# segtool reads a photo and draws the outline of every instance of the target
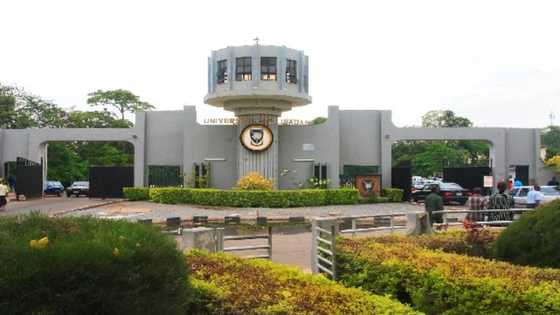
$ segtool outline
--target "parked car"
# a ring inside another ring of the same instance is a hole
[[[72,196],[73,195],[77,197],[81,195],[89,196],[89,182],[87,181],[77,181],[72,183],[72,185],[67,188],[66,192],[68,197]]]
[[[63,193],[65,189],[61,182],[59,181],[47,181],[45,187],[44,191],[45,195],[55,195],[60,197],[62,193]]]
[[[468,190],[455,183],[443,182],[436,182],[427,184],[421,189],[413,189],[411,197],[413,201],[418,202],[423,202],[428,194],[430,193],[433,186],[439,186],[439,193],[442,197],[445,204],[458,203],[463,205],[467,202],[468,198],[471,194]]]
[[[512,189],[511,194],[514,198],[516,206],[521,207],[525,207],[527,204],[527,195],[529,191],[533,190],[533,186],[523,186]],[[544,197],[541,203],[549,202],[556,199],[560,199],[560,191],[558,186],[541,186],[541,193],[543,193]]]

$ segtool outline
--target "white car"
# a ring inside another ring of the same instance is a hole
[[[524,186],[520,187],[513,188],[511,193],[514,198],[516,207],[517,206],[523,207],[527,205],[527,195],[529,191],[533,190],[533,186]],[[556,199],[560,199],[560,191],[558,186],[541,186],[541,193],[543,193],[544,197],[540,204],[546,203]]]

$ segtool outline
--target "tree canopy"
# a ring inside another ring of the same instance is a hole
[[[155,108],[154,106],[146,102],[141,101],[140,97],[127,90],[119,89],[115,90],[106,90],[108,91],[98,90],[89,94],[88,95],[87,103],[93,106],[103,106],[104,108],[111,107],[120,113],[121,120],[125,120],[125,113],[129,112],[133,113],[137,111],[147,111]]]
[[[434,110],[428,112],[422,116],[422,126],[432,128],[441,128],[448,127],[452,128],[465,127],[472,127],[473,123],[469,119],[464,117],[456,116],[454,112],[449,110]]]

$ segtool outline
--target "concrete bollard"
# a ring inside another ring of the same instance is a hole
[[[223,228],[219,228],[217,229],[213,228],[199,227],[195,227],[197,228],[184,229],[179,241],[178,242],[178,247],[180,251],[191,249],[200,249],[205,250],[211,252],[217,252],[223,250]]]
[[[431,225],[428,214],[425,212],[416,212],[412,213],[408,213],[407,216],[406,235],[413,235],[428,234],[432,233]]]

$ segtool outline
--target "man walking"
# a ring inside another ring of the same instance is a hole
[[[530,208],[536,208],[540,204],[544,197],[543,193],[539,190],[541,190],[540,186],[536,185],[534,185],[533,190],[529,191],[527,195],[527,207]]]
[[[468,198],[466,205],[467,210],[482,210],[486,209],[487,202],[487,198],[482,195],[482,189],[478,187],[473,189],[473,195]],[[469,213],[467,216],[467,220],[472,221],[484,221],[484,213]]]
[[[432,212],[442,210],[444,209],[443,205],[443,201],[442,197],[438,194],[439,192],[439,186],[435,185],[431,187],[431,193],[426,196],[425,203],[425,209],[429,216],[431,224],[436,223],[441,223],[443,222],[441,214],[432,215]]]
[[[488,209],[509,209],[513,208],[515,203],[513,197],[505,193],[507,187],[507,183],[503,182],[499,182],[497,186],[498,192],[492,195],[489,199],[488,205]],[[489,213],[489,221],[509,221],[513,220],[513,213],[509,212],[502,212],[498,213]]]

